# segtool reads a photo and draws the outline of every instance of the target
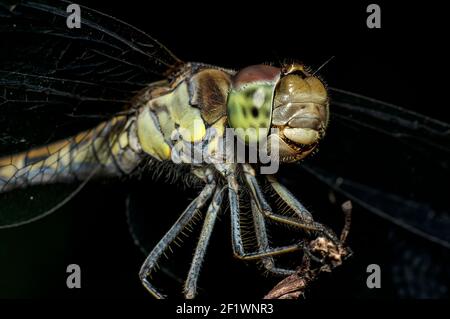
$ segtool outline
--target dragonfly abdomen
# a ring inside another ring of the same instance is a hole
[[[75,181],[97,176],[119,176],[130,172],[140,163],[141,155],[138,148],[133,147],[136,141],[133,117],[117,116],[111,120],[100,124],[95,128],[80,133],[75,136],[24,152],[0,158],[0,193],[13,189],[27,187],[33,185]]]

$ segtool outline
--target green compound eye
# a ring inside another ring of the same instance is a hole
[[[228,121],[231,128],[234,128],[237,136],[246,143],[255,143],[266,137],[270,128],[271,124],[272,108],[274,92],[274,84],[270,83],[249,83],[238,90],[232,89],[229,94],[227,104]]]

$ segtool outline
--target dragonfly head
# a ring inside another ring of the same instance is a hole
[[[328,106],[328,96],[326,88],[323,82],[317,77],[311,74],[300,64],[290,64],[282,68],[281,77],[276,86],[274,96],[271,126],[279,129],[278,134],[271,134],[268,139],[277,138],[279,142],[279,154],[281,161],[290,162],[299,160],[310,154],[324,135],[328,122],[329,115]]]
[[[300,64],[292,64],[281,67],[281,69],[266,65],[254,65],[243,69],[234,76],[231,90],[228,96],[227,111],[229,125],[236,131],[236,135],[247,143],[258,141],[267,138],[269,153],[275,144],[278,149],[278,161],[283,162],[292,162],[297,161],[310,154],[324,135],[328,122],[328,95],[324,83],[317,77],[310,73]]]

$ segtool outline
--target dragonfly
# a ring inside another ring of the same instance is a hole
[[[355,130],[366,129],[390,142],[384,147],[401,148],[400,166],[410,161],[419,161],[413,154],[428,152],[422,156],[438,171],[448,174],[449,125],[386,103],[325,85],[315,71],[297,63],[289,63],[281,66],[255,65],[237,71],[201,63],[185,63],[150,36],[126,23],[86,7],[81,8],[81,28],[69,31],[66,22],[68,1],[22,2],[18,6],[2,5],[2,32],[11,38],[24,34],[34,34],[28,48],[33,47],[43,58],[41,63],[26,63],[2,64],[3,114],[21,107],[25,110],[23,119],[32,123],[41,112],[64,117],[63,134],[52,128],[51,138],[43,132],[27,133],[11,126],[0,138],[3,144],[0,173],[1,200],[0,227],[5,228],[20,226],[51,214],[78,193],[90,180],[105,177],[132,176],[146,167],[157,171],[167,170],[178,177],[200,184],[200,193],[180,216],[174,225],[150,252],[141,269],[140,278],[147,290],[157,298],[165,297],[150,281],[150,277],[164,253],[202,209],[206,211],[200,236],[184,287],[185,298],[193,298],[197,293],[197,282],[202,261],[219,211],[228,196],[234,255],[241,259],[258,260],[272,273],[287,276],[294,270],[277,267],[274,258],[280,254],[307,249],[303,240],[309,236],[323,236],[345,253],[346,249],[331,229],[316,221],[304,205],[273,176],[258,176],[254,167],[246,163],[223,162],[215,165],[193,162],[185,148],[193,145],[195,150],[206,150],[207,156],[215,157],[226,128],[273,127],[280,130],[268,138],[278,141],[280,162],[302,162],[294,168],[312,175],[332,189],[379,216],[417,236],[440,246],[449,247],[448,220],[435,217],[436,211],[426,203],[361,183],[326,169],[340,162],[334,157],[349,154],[341,141],[332,147],[339,150],[320,158],[323,149],[331,143],[333,136],[333,119],[342,124],[339,129],[354,135]],[[265,230],[268,220],[296,228],[302,233],[297,242],[287,246],[272,247]],[[253,252],[247,249],[241,229],[244,197],[250,203],[257,248]],[[34,189],[42,185],[49,186],[63,183],[68,190],[43,203]],[[263,182],[287,205],[289,216],[273,210],[263,188]],[[9,195],[21,192],[27,209],[10,208]],[[308,160],[321,141],[322,149],[315,158]],[[354,177],[357,172],[344,172]],[[332,119],[327,130],[329,115]]]

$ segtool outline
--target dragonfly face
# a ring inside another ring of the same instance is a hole
[[[246,134],[236,132],[246,143],[267,137],[269,145],[278,145],[279,151],[279,158],[281,162],[292,162],[300,160],[312,152],[324,135],[328,122],[328,94],[325,86],[321,80],[308,72],[302,64],[290,64],[280,69],[265,65],[257,65],[244,68],[235,75],[232,88],[228,98],[227,108],[229,125],[233,128],[246,130]],[[278,129],[269,132],[269,128]],[[253,133],[247,129],[254,129]]]

